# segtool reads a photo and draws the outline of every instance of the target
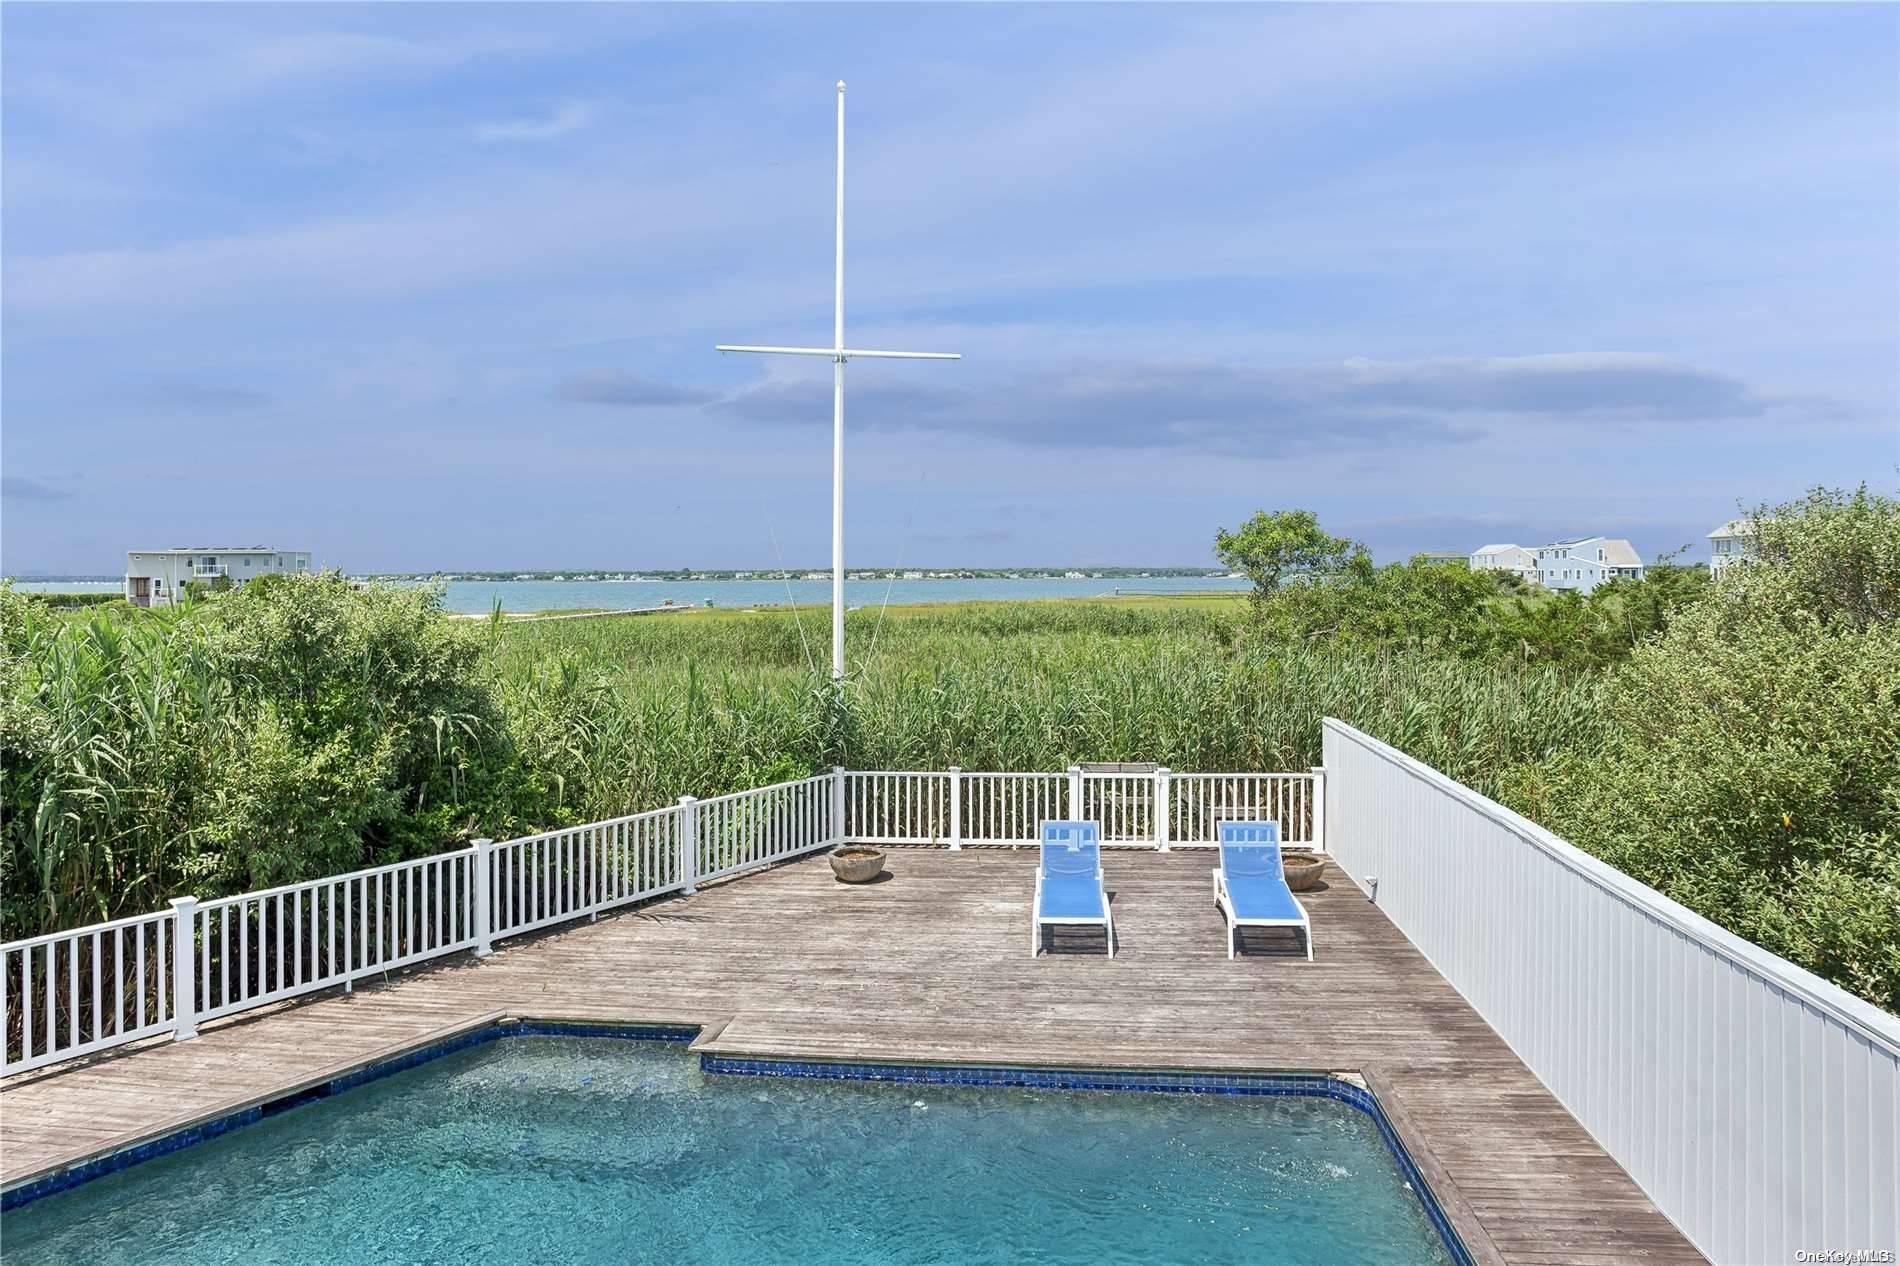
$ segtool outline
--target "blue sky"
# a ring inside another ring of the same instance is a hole
[[[215,542],[304,548],[347,569],[817,565],[829,556],[829,365],[716,355],[714,342],[829,342],[834,80],[849,80],[847,325],[850,343],[962,351],[958,363],[855,362],[847,400],[850,560],[863,565],[1206,562],[1213,533],[1257,508],[1306,507],[1384,556],[1602,530],[1651,553],[1695,541],[1742,502],[1786,498],[1815,483],[1900,483],[1900,20],[1889,6],[1064,7],[8,6],[4,11],[2,568],[116,573],[127,548]]]

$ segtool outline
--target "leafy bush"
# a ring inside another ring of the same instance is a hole
[[[1457,566],[1420,561],[1381,569],[1302,518],[1260,548],[1275,585],[1252,605],[1024,603],[848,615],[850,644],[862,657],[841,694],[823,676],[823,624],[793,611],[520,623],[453,620],[428,590],[354,589],[332,577],[263,578],[201,604],[149,613],[118,605],[65,614],[0,585],[0,911],[8,938],[155,908],[180,891],[207,897],[455,847],[474,834],[507,835],[628,813],[847,764],[859,768],[1058,769],[1080,760],[1157,760],[1179,770],[1289,770],[1318,761],[1321,717],[1336,715],[1518,809],[1717,922],[1893,1010],[1900,1000],[1900,508],[1863,490],[1758,511],[1760,554],[1711,587],[1702,568],[1662,566],[1584,597],[1544,594]]]
[[[1900,504],[1863,492],[1851,497],[1821,492],[1762,516],[1762,558],[1738,569],[1609,678],[1602,696],[1609,722],[1604,743],[1559,753],[1507,791],[1516,806],[1567,838],[1737,933],[1886,1007],[1900,1012],[1900,602]]]
[[[0,818],[6,935],[21,935],[154,908],[182,890],[213,896],[430,852],[457,841],[477,819],[506,825],[517,809],[539,812],[533,780],[520,775],[480,665],[480,636],[445,619],[433,594],[416,591],[356,591],[336,577],[271,577],[207,603],[154,612],[98,613],[83,621],[56,615],[28,597],[0,586],[0,682],[6,726],[0,737]]]

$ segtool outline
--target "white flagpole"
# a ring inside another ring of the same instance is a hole
[[[844,104],[846,85],[841,79],[837,84],[837,129],[836,210],[834,320],[834,403],[833,514],[832,679],[839,683],[845,675],[844,640],[844,491],[843,478],[844,444],[843,417],[845,351],[843,329],[844,278]]]
[[[846,348],[844,340],[843,317],[844,283],[844,81],[837,82],[837,153],[834,303],[834,340],[830,347],[800,347],[769,345],[717,345],[717,351],[830,357],[834,363],[834,394],[832,624],[832,680],[841,682],[845,675],[844,616],[843,400],[845,363],[852,357],[945,360],[960,359],[959,354]]]

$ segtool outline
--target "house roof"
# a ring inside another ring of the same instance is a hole
[[[1720,525],[1708,534],[1709,538],[1732,538],[1752,536],[1756,535],[1755,521],[1751,518],[1731,520]]]
[[[169,555],[291,553],[308,553],[303,550],[284,550],[260,545],[245,547],[236,546],[220,547],[216,546],[159,548],[155,549],[136,549],[127,552],[134,554]]]
[[[1639,567],[1643,565],[1640,555],[1628,540],[1619,538],[1603,540],[1603,561],[1604,565],[1620,567]]]
[[[1529,553],[1526,549],[1514,543],[1485,544],[1472,553],[1477,554],[1502,553],[1515,550]]]

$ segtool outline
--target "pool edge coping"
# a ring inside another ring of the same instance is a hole
[[[698,1056],[703,1070],[720,1075],[763,1075],[912,1084],[1039,1088],[1010,1077],[1067,1077],[1076,1084],[1048,1084],[1051,1089],[1143,1093],[1246,1093],[1212,1084],[1221,1079],[1254,1087],[1273,1081],[1297,1083],[1280,1093],[1289,1097],[1324,1097],[1358,1109],[1374,1120],[1389,1153],[1458,1266],[1498,1266],[1503,1260],[1474,1210],[1418,1132],[1391,1082],[1377,1070],[1248,1069],[1150,1065],[1088,1065],[1075,1062],[863,1059],[738,1052],[712,1049],[735,1016],[708,1021],[633,1021],[530,1016],[499,1009],[449,1025],[416,1040],[399,1043],[343,1061],[278,1088],[114,1142],[87,1155],[25,1174],[0,1188],[0,1210],[10,1211],[279,1114],[419,1066],[459,1051],[509,1037],[554,1035],[676,1042]],[[963,1079],[912,1080],[876,1074],[910,1069],[956,1073]],[[827,1070],[823,1073],[743,1070],[720,1065],[773,1065]],[[1186,1079],[1183,1085],[1162,1085],[1153,1078]]]

